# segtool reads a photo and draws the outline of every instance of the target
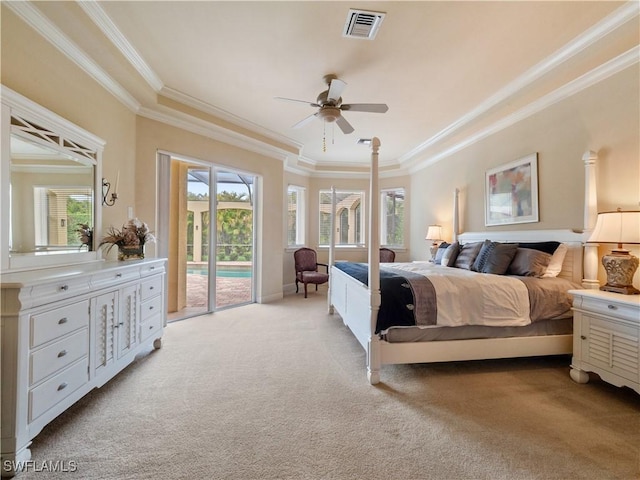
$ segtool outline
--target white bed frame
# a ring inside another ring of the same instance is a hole
[[[568,354],[572,352],[572,335],[561,335],[400,343],[390,343],[379,338],[375,331],[380,301],[379,270],[378,209],[378,152],[381,142],[375,137],[372,142],[370,189],[368,266],[370,279],[368,287],[334,266],[334,242],[332,238],[329,259],[331,267],[331,279],[329,287],[329,313],[337,312],[365,350],[368,380],[372,384],[380,383],[380,367],[385,364],[431,363],[438,362]],[[584,288],[597,288],[597,246],[583,245],[595,223],[597,212],[595,197],[595,167],[596,157],[593,152],[587,152],[583,158],[586,170],[584,231],[561,230],[493,231],[457,234],[459,220],[457,192],[454,196],[454,239],[462,243],[486,240],[512,242],[527,242],[553,240],[567,243],[568,251],[560,276],[582,284]]]

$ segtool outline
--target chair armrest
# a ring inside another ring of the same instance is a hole
[[[323,263],[318,263],[315,265],[319,266],[323,266],[326,268],[326,272],[328,275],[328,265]]]

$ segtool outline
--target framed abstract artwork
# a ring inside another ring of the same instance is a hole
[[[524,157],[486,172],[485,195],[485,226],[492,226],[510,224],[539,222],[538,198],[537,152]]]

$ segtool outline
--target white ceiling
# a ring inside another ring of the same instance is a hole
[[[368,151],[355,143],[360,138],[381,138],[381,164],[404,173],[441,158],[473,139],[535,108],[551,95],[610,60],[638,46],[638,2],[583,1],[503,2],[394,2],[226,1],[220,2],[110,1],[106,2],[34,2],[34,6],[125,92],[127,101],[143,112],[171,110],[159,104],[158,95],[208,112],[236,125],[239,132],[251,131],[292,147],[297,153],[287,160],[290,166],[307,165],[310,172],[357,168],[368,161]],[[346,136],[336,126],[317,120],[298,130],[290,127],[315,111],[310,105],[274,100],[278,96],[315,102],[317,95],[327,87],[322,77],[333,73],[348,84],[342,96],[345,103],[387,103],[388,113],[344,112],[356,132]],[[344,38],[341,34],[350,7],[387,13],[374,41]]]

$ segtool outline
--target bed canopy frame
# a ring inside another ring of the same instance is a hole
[[[435,362],[564,354],[572,352],[572,335],[556,335],[546,336],[456,340],[428,342],[390,343],[382,339],[375,333],[378,313],[381,301],[380,287],[379,230],[378,160],[381,143],[376,136],[370,140],[371,152],[369,194],[369,215],[368,286],[350,280],[335,267],[335,240],[332,227],[328,262],[331,267],[331,279],[329,283],[328,304],[329,314],[337,311],[365,350],[368,380],[372,384],[380,383],[380,369],[383,364],[428,363]],[[453,203],[453,241],[472,242],[488,239],[495,241],[532,241],[555,240],[568,244],[569,250],[561,275],[589,289],[598,288],[598,245],[585,243],[597,220],[596,168],[597,154],[588,150],[582,157],[585,169],[584,225],[581,231],[565,230],[488,231],[460,233],[459,190],[455,189]],[[335,189],[332,187],[332,224],[335,218]]]

